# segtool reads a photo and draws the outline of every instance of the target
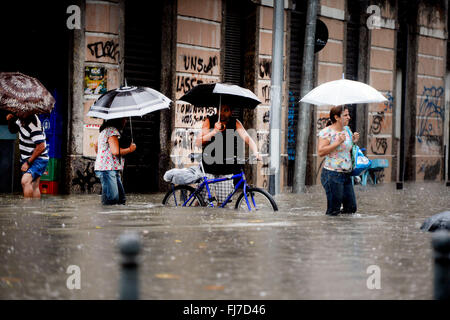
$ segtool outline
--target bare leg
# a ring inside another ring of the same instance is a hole
[[[33,182],[32,181],[33,191],[33,198],[39,199],[40,197],[41,199],[41,195],[39,187],[40,179],[40,177],[38,178]]]
[[[33,188],[32,175],[29,173],[25,173],[22,177],[21,182],[23,190],[24,196],[26,198],[32,198],[33,196]]]

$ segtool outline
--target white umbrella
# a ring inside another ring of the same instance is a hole
[[[374,88],[364,83],[356,81],[344,79],[332,81],[320,85],[312,90],[299,101],[320,106],[323,105],[331,105],[336,106],[349,104],[372,103],[384,102],[388,100],[378,91]]]

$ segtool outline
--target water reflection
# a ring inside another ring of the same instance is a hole
[[[432,269],[431,234],[418,230],[425,218],[450,208],[450,189],[439,183],[406,184],[404,190],[396,190],[394,184],[388,184],[364,187],[356,186],[358,214],[333,217],[325,216],[325,196],[320,186],[311,187],[305,195],[282,194],[276,198],[280,211],[275,214],[266,212],[250,214],[229,209],[193,208],[168,209],[160,205],[164,194],[128,195],[128,205],[107,207],[101,206],[99,195],[48,196],[40,201],[25,201],[18,196],[2,195],[0,201],[0,299],[118,299],[119,259],[116,243],[119,235],[126,231],[138,231],[143,241],[140,270],[141,294],[142,299],[432,299]],[[65,286],[69,275],[65,272],[71,264],[81,268],[81,290],[70,290]],[[372,265],[379,266],[381,273],[381,290],[368,290],[367,285],[367,268]]]

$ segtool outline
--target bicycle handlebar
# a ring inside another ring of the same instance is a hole
[[[239,162],[245,162],[257,160],[256,156],[252,155],[248,156],[250,157],[240,158],[236,157],[238,156],[228,157],[230,158],[224,158],[224,160],[225,162],[233,160],[237,160]],[[196,161],[194,160],[201,161],[203,157],[204,156],[208,156],[208,154],[204,153],[191,153],[190,152],[189,157],[191,161],[192,162]]]

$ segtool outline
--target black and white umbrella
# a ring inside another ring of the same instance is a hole
[[[203,107],[220,106],[222,103],[234,108],[248,108],[253,109],[261,102],[255,94],[249,90],[236,85],[217,83],[211,83],[209,84],[200,84],[194,87],[178,100],[181,100],[190,103],[196,106]]]
[[[227,105],[234,108],[244,108],[253,109],[261,102],[255,94],[249,90],[236,85],[217,83],[212,83],[210,84],[200,84],[194,87],[178,100],[181,100],[187,102],[199,107],[213,107],[218,106],[219,110],[218,113],[220,122],[220,109],[222,105]]]
[[[117,89],[111,90],[102,95],[91,107],[86,116],[108,120],[135,116],[142,116],[149,113],[163,109],[169,109],[171,100],[161,93],[153,89],[146,87],[125,86]]]
[[[130,117],[130,122],[131,136],[132,134],[132,130],[131,117],[136,116],[141,116],[156,111],[170,108],[171,100],[161,93],[151,88],[145,87],[127,86],[125,83],[125,86],[109,91],[102,95],[91,107],[87,115],[89,117],[93,117],[107,120]]]

